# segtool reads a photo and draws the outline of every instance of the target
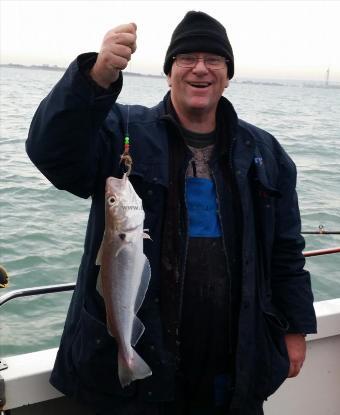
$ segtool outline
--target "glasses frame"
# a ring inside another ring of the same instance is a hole
[[[175,62],[178,67],[182,68],[191,69],[193,68],[197,65],[198,61],[202,60],[203,61],[206,68],[212,70],[219,70],[224,68],[224,66],[223,66],[216,68],[209,66],[209,63],[207,66],[206,60],[210,58],[208,57],[197,57],[191,54],[179,54],[177,55],[172,57],[173,61]],[[184,56],[182,55],[187,55],[191,56],[195,58],[195,61],[193,65],[187,66],[179,65],[177,60],[178,56]],[[221,63],[222,65],[222,62],[226,64],[231,61],[223,57],[220,58],[222,58]],[[220,55],[215,55],[218,56]]]

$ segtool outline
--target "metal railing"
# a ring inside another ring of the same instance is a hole
[[[16,298],[44,294],[68,291],[74,290],[76,283],[67,283],[63,284],[53,285],[13,290],[1,296],[0,297],[0,306],[10,300]],[[340,253],[340,247],[330,248],[317,250],[307,251],[303,252],[305,257],[309,257]],[[321,235],[340,234],[340,231],[326,231],[324,225],[320,224],[317,231],[303,231],[300,233],[304,234]],[[6,271],[0,264],[0,288],[6,288],[8,285],[8,276]]]
[[[8,301],[20,297],[24,297],[37,295],[53,293],[69,291],[74,290],[76,283],[64,283],[66,284],[61,284],[28,288],[13,290],[1,296],[0,297],[0,307]],[[340,247],[336,247],[334,248],[330,248],[303,252],[305,257],[309,257],[340,253]]]
[[[340,253],[340,247],[334,247],[336,248],[319,249],[321,250],[306,251],[303,253],[305,257],[309,257],[316,256],[332,254],[336,253]]]
[[[68,291],[74,290],[76,283],[66,283],[62,284],[53,285],[28,288],[13,290],[1,296],[0,297],[0,306],[12,299],[20,297],[24,297],[36,295],[52,293]]]

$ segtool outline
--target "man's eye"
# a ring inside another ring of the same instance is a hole
[[[207,61],[205,62],[211,65],[216,65],[220,64],[220,60],[217,58],[208,58],[204,60]]]
[[[187,57],[182,57],[182,62],[185,63],[186,63],[190,64],[195,62],[196,58],[195,57],[185,56]]]

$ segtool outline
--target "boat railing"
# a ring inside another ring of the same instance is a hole
[[[340,247],[334,247],[336,248],[332,248],[322,249],[318,250],[306,251],[303,253],[305,257],[310,257],[324,255],[332,254],[336,253],[340,253]]]
[[[28,288],[13,290],[1,296],[0,297],[0,306],[1,306],[10,300],[14,299],[14,298],[31,296],[45,294],[61,292],[70,291],[75,289],[76,283],[63,283],[65,284],[60,284]]]
[[[65,284],[60,284],[44,286],[29,288],[18,289],[10,291],[1,296],[0,297],[0,306],[11,300],[15,298],[22,297],[33,296],[37,295],[53,293],[69,291],[74,290],[76,283],[63,283]],[[340,253],[340,247],[330,248],[317,250],[307,251],[303,252],[305,257],[309,257]]]

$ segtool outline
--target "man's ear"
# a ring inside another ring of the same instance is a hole
[[[171,78],[171,70],[167,76],[167,82],[169,87],[173,86],[172,85]]]

